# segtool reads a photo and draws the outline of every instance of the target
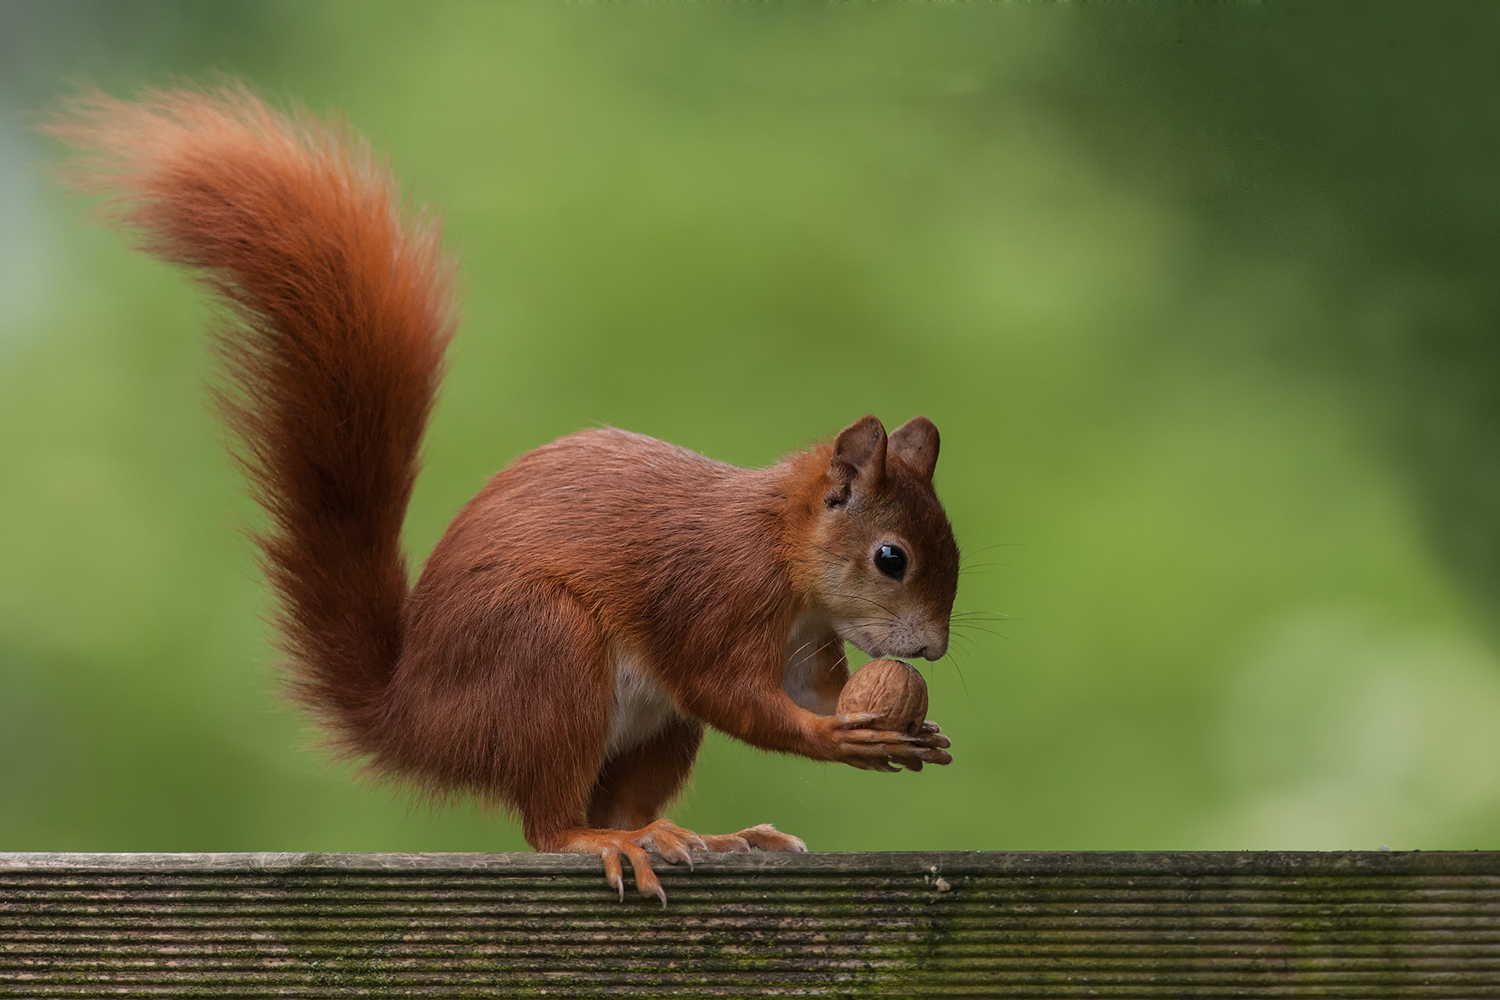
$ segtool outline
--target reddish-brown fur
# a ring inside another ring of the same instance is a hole
[[[522,456],[497,475],[455,518],[410,593],[398,536],[455,314],[436,225],[400,216],[398,185],[345,130],[275,114],[247,92],[154,92],[135,104],[89,94],[48,129],[91,155],[71,175],[85,188],[122,194],[119,218],[154,256],[191,267],[229,310],[218,341],[232,388],[220,400],[272,529],[260,540],[271,582],[281,599],[283,638],[297,695],[333,727],[348,750],[437,794],[465,791],[520,811],[527,840],[539,849],[585,851],[602,856],[610,882],[621,888],[621,855],[631,860],[642,894],[663,895],[644,852],[685,861],[692,850],[801,849],[801,842],[762,825],[724,837],[700,837],[656,817],[687,781],[706,723],[758,747],[882,770],[948,762],[947,742],[930,723],[916,736],[863,729],[874,715],[834,716],[832,707],[847,676],[845,640],[874,655],[942,656],[956,580],[958,548],[930,483],[939,445],[932,423],[918,417],[891,434],[867,416],[826,444],[759,471],[735,468],[653,439],[613,429],[579,432]],[[876,571],[871,552],[896,544],[909,560],[900,579]]]

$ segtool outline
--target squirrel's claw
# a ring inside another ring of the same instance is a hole
[[[780,832],[767,823],[724,836],[701,836],[662,818],[637,830],[577,829],[563,842],[563,851],[593,854],[602,859],[606,881],[624,902],[623,858],[629,860],[638,892],[644,898],[657,898],[665,908],[667,899],[663,886],[650,864],[649,854],[654,853],[669,863],[693,865],[693,852],[728,852],[745,853],[755,849],[766,851],[806,852],[806,844],[799,838]]]
[[[632,841],[628,833],[621,837],[619,848],[630,860],[638,892],[644,898],[658,897],[665,908],[666,902],[666,895],[660,881],[651,867],[645,850]]]
[[[835,728],[847,730],[862,730],[867,728],[870,723],[883,718],[883,713],[865,712],[846,713],[835,716]]]
[[[619,849],[614,847],[604,847],[601,851],[601,856],[604,864],[606,881],[617,890],[620,902],[624,903],[625,893]]]
[[[866,719],[867,713],[853,713],[831,718],[823,731],[831,744],[829,757],[862,769],[893,773],[900,770],[896,765],[918,772],[926,764],[946,765],[952,762],[952,756],[945,751],[952,746],[951,740],[940,732],[936,724],[924,723],[915,734],[877,729],[858,728],[857,723],[871,721]]]

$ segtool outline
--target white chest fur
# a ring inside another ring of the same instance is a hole
[[[612,758],[645,742],[662,730],[678,713],[672,702],[656,681],[639,652],[623,647],[617,647],[610,651],[614,676],[612,712],[606,742],[606,758]]]
[[[825,618],[804,614],[796,622],[788,638],[782,683],[783,689],[796,705],[821,715],[833,714],[835,701],[815,688],[815,682],[823,669],[821,658],[835,656],[842,651],[842,642],[838,640]]]

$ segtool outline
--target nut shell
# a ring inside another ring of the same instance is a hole
[[[903,732],[914,736],[925,720],[928,706],[927,688],[922,675],[910,665],[897,660],[879,659],[869,662],[851,676],[840,694],[837,705],[838,714],[878,712],[883,716],[869,724],[869,728]]]

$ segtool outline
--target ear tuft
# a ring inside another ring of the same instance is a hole
[[[874,415],[867,415],[844,429],[836,438],[829,473],[830,485],[825,498],[825,505],[832,507],[845,504],[856,490],[863,492],[877,485],[884,478],[887,441],[884,425]]]
[[[892,432],[889,438],[889,453],[894,459],[924,480],[930,481],[933,475],[939,452],[940,441],[938,431],[934,424],[924,416],[916,416]]]

